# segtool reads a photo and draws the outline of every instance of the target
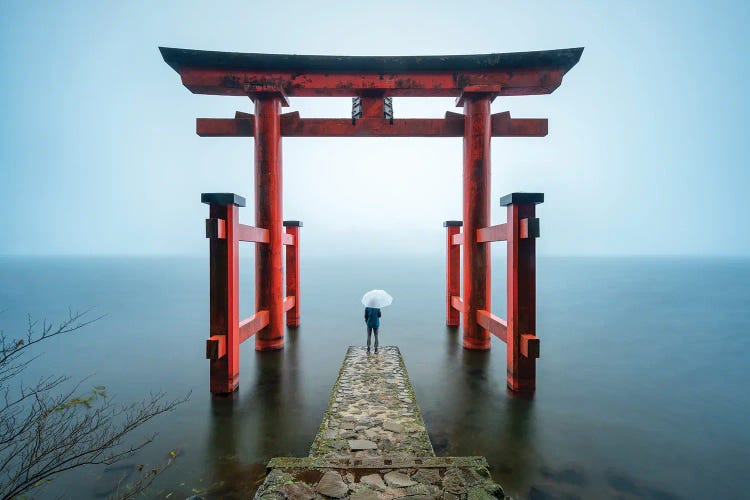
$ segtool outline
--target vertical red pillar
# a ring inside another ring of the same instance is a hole
[[[462,314],[463,346],[470,349],[485,350],[490,348],[490,332],[477,324],[477,310],[490,310],[491,299],[490,290],[490,246],[476,241],[477,230],[489,226],[490,214],[490,141],[491,137],[490,104],[493,95],[486,93],[465,93],[459,100],[463,102],[465,117],[463,160],[463,286],[462,295],[464,310]]]
[[[269,243],[256,245],[255,260],[256,264],[255,281],[256,311],[265,310],[269,311],[269,324],[257,333],[254,346],[258,351],[281,349],[284,345],[284,312],[283,307],[284,291],[282,259],[283,246],[282,223],[282,171],[280,113],[283,96],[272,92],[263,92],[253,96],[255,103],[255,226],[269,230]]]
[[[462,225],[462,221],[445,221],[443,225],[446,229],[446,325],[452,327],[460,326],[460,312],[452,307],[452,296],[460,296],[460,245],[455,245],[452,238],[459,233]]]
[[[285,250],[286,254],[286,296],[294,297],[294,306],[286,312],[286,326],[294,328],[299,327],[300,321],[300,229],[303,225],[301,221],[284,221],[283,224],[286,229],[286,233],[292,236],[293,241],[293,245],[287,245]]]
[[[521,392],[533,392],[535,388],[535,362],[539,354],[539,340],[536,336],[536,318],[535,241],[539,234],[538,219],[535,218],[535,205],[543,202],[543,193],[513,193],[500,198],[501,206],[507,206],[507,385],[511,390]]]
[[[245,205],[245,199],[232,193],[203,193],[201,197],[202,202],[210,205],[210,217],[207,221],[206,232],[210,242],[210,336],[221,335],[225,336],[226,354],[219,358],[210,360],[210,390],[212,394],[219,395],[233,393],[239,386],[239,286],[238,282],[239,266],[239,231],[238,208]]]

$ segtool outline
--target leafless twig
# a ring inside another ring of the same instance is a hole
[[[81,466],[103,464],[110,465],[133,455],[153,440],[153,434],[135,442],[125,438],[155,417],[167,413],[190,397],[167,400],[163,392],[152,393],[140,402],[124,405],[114,403],[103,386],[96,386],[88,390],[82,390],[85,380],[64,390],[69,378],[65,376],[51,376],[42,378],[33,385],[12,387],[17,378],[37,357],[31,355],[34,346],[48,339],[77,331],[102,317],[88,318],[89,310],[81,313],[70,311],[67,319],[55,326],[45,321],[40,324],[30,318],[26,334],[19,339],[10,339],[0,331],[0,455],[0,498],[9,499],[48,483],[54,476]],[[131,496],[144,490],[156,478],[158,468],[147,472],[131,486],[126,487],[123,493]],[[177,455],[171,454],[168,466]]]

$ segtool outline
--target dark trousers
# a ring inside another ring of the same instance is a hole
[[[368,351],[370,349],[371,341],[371,335],[374,330],[375,340],[375,350],[379,349],[378,348],[378,332],[379,328],[375,327],[367,327],[367,347]]]

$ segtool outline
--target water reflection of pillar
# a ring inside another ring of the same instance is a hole
[[[451,367],[455,364],[455,360],[460,350],[458,342],[459,336],[459,330],[455,327],[446,327],[446,333],[445,337],[446,341],[446,347],[445,351],[451,363],[450,366]]]
[[[207,487],[212,494],[228,493],[221,485],[231,484],[233,478],[237,475],[235,471],[241,467],[238,452],[237,445],[241,440],[237,432],[238,428],[238,417],[236,411],[239,407],[239,397],[236,391],[232,396],[225,398],[211,398],[211,426],[208,434],[207,455],[211,467],[212,477],[209,484],[193,484],[192,488],[202,488]],[[197,483],[197,479],[191,478]]]
[[[253,415],[251,426],[255,432],[253,442],[250,446],[256,459],[265,462],[276,456],[293,456],[300,446],[296,443],[299,415],[301,415],[298,372],[299,368],[297,343],[299,330],[287,330],[286,348],[282,351],[257,353],[255,357],[256,365],[255,385],[251,397],[247,398],[246,413]]]
[[[487,459],[495,468],[493,474],[494,478],[511,490],[517,492],[527,487],[535,475],[539,467],[539,460],[537,455],[533,421],[534,417],[533,396],[521,396],[508,390],[507,393],[508,397],[504,398],[505,409],[503,413],[502,428],[499,434],[502,438],[497,455]]]
[[[499,483],[511,488],[528,483],[529,476],[536,467],[535,449],[533,435],[533,401],[530,397],[520,398],[507,391],[505,385],[490,375],[498,371],[490,368],[491,352],[462,349],[461,354],[461,364],[456,379],[456,390],[450,391],[457,396],[453,407],[459,409],[450,432],[450,453],[456,455],[478,455],[487,457],[493,476]]]

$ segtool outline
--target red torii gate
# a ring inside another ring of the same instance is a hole
[[[201,200],[211,206],[206,232],[211,242],[211,336],[207,343],[207,356],[211,361],[211,393],[224,394],[237,390],[239,378],[239,343],[256,334],[255,350],[282,349],[284,341],[284,312],[289,327],[299,326],[299,221],[282,221],[282,186],[281,137],[463,137],[463,221],[447,221],[446,323],[451,326],[463,325],[463,347],[473,349],[489,350],[491,332],[507,343],[507,384],[514,391],[533,391],[535,387],[535,359],[539,354],[539,341],[535,334],[535,239],[539,234],[538,220],[534,216],[534,205],[543,201],[542,193],[513,193],[502,198],[501,204],[508,207],[507,223],[490,227],[490,137],[541,137],[547,134],[547,119],[513,119],[508,112],[490,114],[490,104],[496,96],[551,94],[562,82],[563,75],[579,61],[583,48],[516,53],[439,56],[316,56],[216,52],[159,47],[165,62],[181,75],[182,82],[192,93],[249,97],[255,104],[255,114],[237,112],[232,119],[197,118],[197,134],[203,137],[253,137],[255,141],[255,228],[238,223],[238,207],[244,206],[244,199],[232,193],[204,193]],[[508,322],[490,314],[490,254],[487,242],[508,241]],[[444,119],[393,119],[392,97],[457,97],[456,105],[464,108],[464,114],[447,112]],[[240,323],[238,312],[238,241],[256,242],[256,313]],[[302,119],[298,112],[280,113],[292,97],[354,97],[353,118]],[[284,293],[282,252],[286,244],[287,281]],[[459,260],[464,274],[460,284]]]

